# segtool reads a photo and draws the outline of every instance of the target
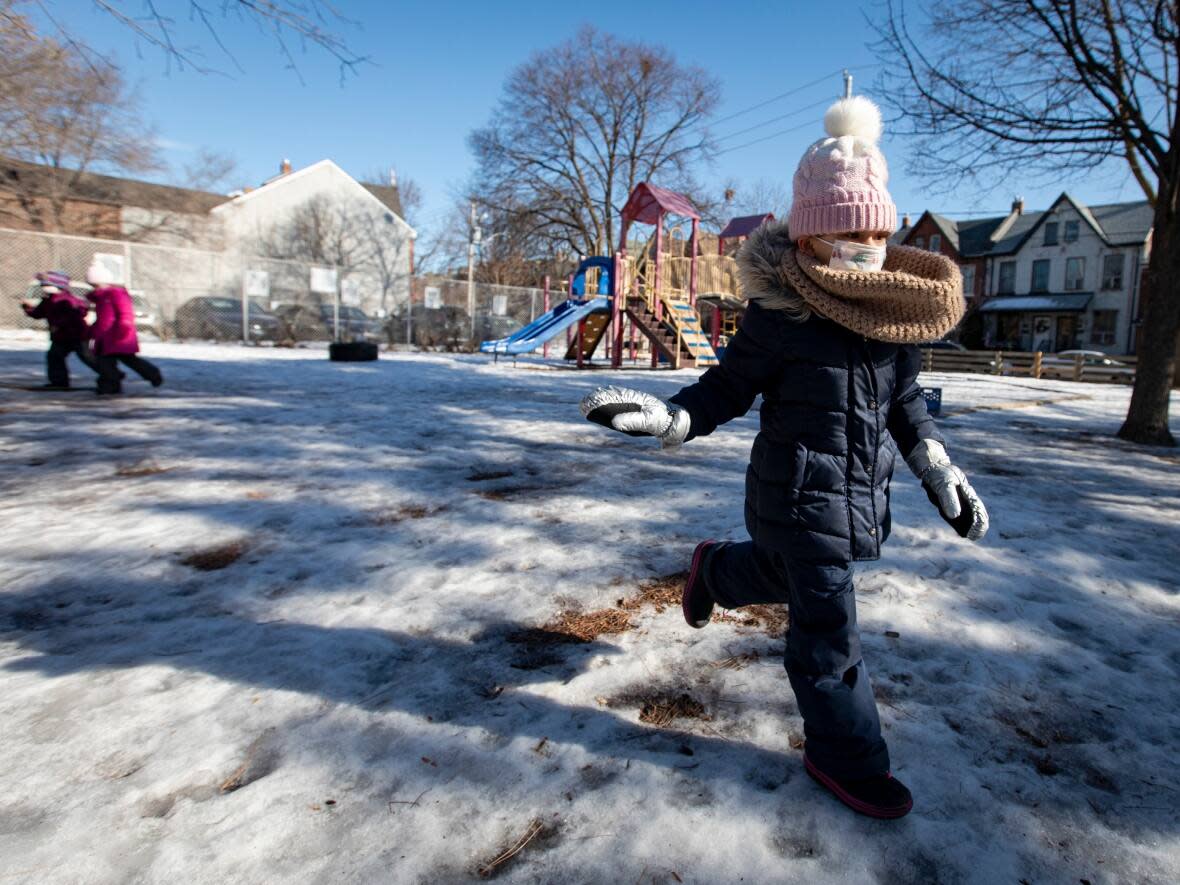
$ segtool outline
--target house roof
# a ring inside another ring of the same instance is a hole
[[[0,189],[13,190],[18,188],[23,192],[43,196],[59,193],[62,187],[69,187],[69,196],[73,199],[105,204],[192,214],[205,214],[216,206],[230,200],[226,195],[87,172],[78,173],[74,170],[56,168],[8,158],[0,158]]]
[[[747,235],[767,221],[773,221],[775,217],[772,212],[738,217],[730,220],[718,236],[722,240]]]
[[[967,219],[956,223],[958,232],[960,254],[965,257],[977,257],[986,254],[989,250],[992,244],[990,237],[996,231],[1007,216],[994,216],[980,219]]]
[[[668,213],[692,219],[699,219],[699,214],[688,198],[682,195],[646,182],[641,182],[632,191],[622,211],[622,217],[625,225],[635,220],[646,224],[655,224],[662,213]]]
[[[923,215],[928,215],[963,258],[1013,254],[1022,247],[1059,204],[1068,203],[1090,225],[1106,244],[1111,246],[1140,245],[1146,242],[1153,225],[1153,210],[1147,201],[1086,206],[1064,191],[1047,210],[957,221],[928,211]],[[889,242],[901,242],[912,232],[913,227],[900,230]]]
[[[933,222],[939,229],[942,234],[953,247],[957,251],[959,251],[959,237],[957,225],[953,220],[931,212],[929,216]]]
[[[381,185],[364,182],[360,182],[363,187],[376,197],[387,207],[397,215],[402,218],[402,207],[399,190],[396,185]]]
[[[1153,226],[1154,211],[1147,201],[1102,205],[1089,207],[1094,218],[1098,221],[1108,240],[1113,245],[1137,245],[1146,242]]]
[[[1023,296],[997,296],[984,303],[978,310],[984,312],[1080,312],[1085,310],[1093,296],[1093,293],[1069,293],[1067,294],[1043,294]]]

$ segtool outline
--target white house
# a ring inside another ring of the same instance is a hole
[[[210,214],[222,222],[227,250],[235,250],[246,256],[258,254],[267,238],[317,199],[347,221],[349,239],[363,242],[352,251],[357,257],[351,267],[339,269],[341,289],[345,301],[361,308],[372,315],[385,315],[409,299],[415,231],[403,218],[395,182],[387,186],[360,183],[327,158],[295,172],[285,160],[278,175],[257,188],[233,195],[232,199],[212,209]],[[264,268],[271,273],[272,301],[284,291],[307,292],[307,279],[284,279],[283,268],[276,262],[267,262]],[[307,275],[306,267],[290,272]]]
[[[1052,352],[1076,348],[1094,349],[1117,354],[1135,352],[1137,324],[1141,313],[1139,284],[1150,254],[1153,213],[1147,201],[1087,206],[1063,192],[1047,211],[1025,212],[1023,199],[1015,200],[1008,215],[958,221],[926,211],[911,228],[907,220],[892,241],[944,253],[961,266],[969,307],[978,306],[985,346]]]
[[[1051,352],[1080,347],[1118,354],[1135,352],[1135,324],[1139,315],[1139,283],[1151,251],[1152,210],[1147,202],[1086,206],[1063,192],[1047,211],[1012,216],[991,235],[992,244],[987,253],[985,293],[988,297],[979,310],[985,317],[985,337],[990,344]]]

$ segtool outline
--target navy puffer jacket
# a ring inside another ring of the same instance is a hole
[[[696,383],[678,392],[670,401],[687,410],[691,418],[690,438],[709,434],[719,425],[746,413],[761,393],[760,431],[754,441],[746,478],[745,522],[755,543],[797,558],[851,561],[877,559],[890,530],[889,487],[898,448],[905,457],[921,439],[941,440],[916,379],[920,366],[918,347],[875,341],[815,315],[801,322],[791,316],[802,302],[774,269],[781,265],[781,250],[790,246],[784,229],[778,238],[763,233],[747,243],[741,258],[749,293],[753,258],[765,272],[753,275],[761,284],[751,298],[739,331],[730,341],[719,365],[709,369]]]

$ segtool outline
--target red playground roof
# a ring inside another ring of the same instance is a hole
[[[686,196],[643,182],[634,188],[623,209],[622,216],[624,225],[637,221],[647,224],[655,224],[663,212],[692,219],[699,219],[700,215]]]
[[[718,236],[720,240],[745,236],[766,222],[775,220],[775,216],[771,213],[759,214],[732,218]]]

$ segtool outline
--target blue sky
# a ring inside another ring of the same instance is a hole
[[[237,17],[218,21],[219,35],[242,69],[226,58],[198,24],[187,21],[184,2],[163,3],[181,10],[175,29],[178,44],[200,47],[208,62],[226,74],[203,74],[178,68],[85,0],[54,0],[52,14],[103,53],[118,61],[141,90],[146,119],[156,128],[167,160],[178,168],[202,145],[235,157],[245,182],[257,183],[274,174],[285,156],[298,168],[328,156],[355,176],[391,166],[420,183],[426,197],[419,226],[427,229],[443,219],[453,192],[472,169],[464,137],[490,117],[507,73],[536,50],[562,42],[587,22],[622,37],[663,43],[683,62],[703,66],[721,80],[719,119],[844,67],[861,68],[879,63],[867,45],[876,36],[856,4],[780,2],[640,4],[602,0],[592,5],[502,0],[496,3],[339,2],[340,9],[356,23],[338,26],[351,49],[372,61],[342,79],[336,61],[317,49],[294,50],[299,73],[291,71],[273,39]],[[934,197],[904,169],[909,143],[886,135],[883,146],[891,167],[891,190],[900,210],[917,215],[923,208],[962,213],[1005,209],[1014,195],[1023,194],[1030,208],[1045,208],[1063,186],[1088,203],[1141,199],[1141,193],[1121,170],[1037,188],[1020,181],[985,194],[969,191]],[[822,135],[822,107],[722,142],[726,146],[738,145],[812,119],[812,126],[725,154],[704,176],[707,181],[768,179],[788,182],[806,145]],[[714,127],[721,137],[841,92],[841,79],[835,72],[829,81]],[[876,68],[856,71],[856,91],[871,95]]]

